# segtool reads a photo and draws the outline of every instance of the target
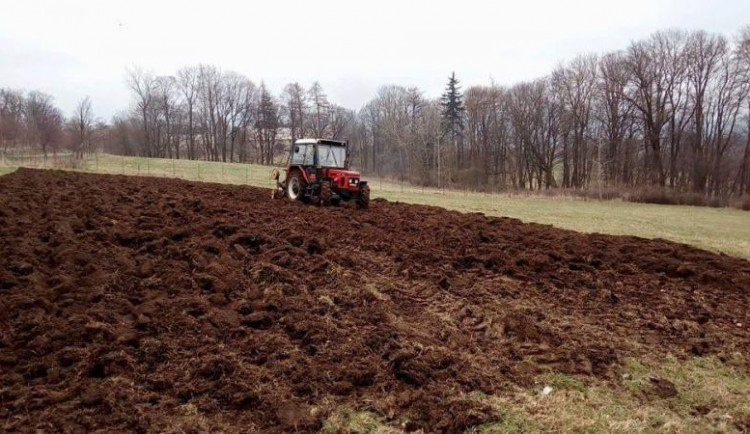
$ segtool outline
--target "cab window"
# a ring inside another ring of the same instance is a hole
[[[314,165],[314,145],[306,145],[305,147],[306,149],[304,157],[304,163],[302,163],[306,166],[310,166]]]
[[[296,165],[301,165],[305,164],[305,159],[307,151],[308,145],[295,145],[293,151],[291,160],[291,164]]]

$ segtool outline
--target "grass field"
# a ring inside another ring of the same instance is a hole
[[[14,167],[4,166],[0,166],[0,175],[4,175],[5,174],[10,173],[16,170],[16,168]]]
[[[750,259],[750,212],[735,209],[643,204],[618,201],[604,201],[586,200],[567,197],[529,197],[426,189],[384,180],[370,180],[373,196],[395,201],[439,206],[465,212],[481,212],[487,215],[515,217],[527,222],[535,222],[583,232],[594,232],[618,235],[632,235],[650,238],[663,238],[718,252]],[[262,165],[127,157],[102,154],[85,160],[73,169],[98,173],[169,177],[212,182],[243,184],[271,188],[274,184],[270,177],[270,168]],[[60,167],[50,161],[30,160],[12,162],[20,166],[39,167]],[[0,165],[0,174],[9,172],[13,168]]]

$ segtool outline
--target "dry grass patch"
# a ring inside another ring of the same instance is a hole
[[[383,420],[373,413],[365,411],[355,411],[348,409],[340,409],[327,420],[321,432],[333,434],[344,433],[379,434],[391,434],[403,432],[385,424]]]
[[[491,405],[497,412],[499,422],[469,428],[468,433],[580,432],[590,433],[675,432],[741,433],[750,430],[750,375],[738,364],[730,360],[723,362],[714,356],[681,360],[670,357],[658,362],[627,359],[617,379],[612,381],[573,376],[557,373],[540,376],[535,386],[527,388],[514,387],[503,397],[487,395],[479,392],[471,393],[467,397]],[[343,408],[338,410],[326,421],[323,433],[402,433],[403,421],[388,421],[373,412]],[[662,383],[673,385],[677,394],[670,396],[657,386]],[[552,389],[547,395],[543,392],[546,386]]]
[[[544,431],[568,432],[745,432],[750,429],[750,377],[744,369],[734,366],[731,361],[724,363],[713,356],[682,361],[672,358],[658,362],[642,362],[627,359],[620,378],[613,383],[587,378],[579,378],[558,374],[540,377],[537,388],[516,390],[512,399],[479,395],[474,396],[493,405],[501,415],[502,422],[478,427],[470,431],[479,433]],[[553,390],[545,396],[542,392],[547,385]]]

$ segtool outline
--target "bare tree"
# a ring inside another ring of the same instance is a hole
[[[725,159],[732,145],[736,143],[736,136],[735,132],[738,127],[738,121],[743,103],[748,97],[748,83],[743,80],[739,71],[741,64],[727,52],[723,55],[713,84],[714,88],[707,112],[706,120],[707,140],[712,149],[710,153],[710,166],[709,193],[714,195],[723,196],[728,193],[729,183],[727,163]]]
[[[82,159],[85,151],[90,153],[91,135],[94,119],[90,98],[86,95],[77,105],[72,120],[72,124],[75,134],[76,139],[74,152],[77,158]]]
[[[157,100],[156,108],[158,111],[157,126],[159,130],[157,145],[159,149],[158,153],[162,155],[166,154],[170,158],[180,158],[180,138],[177,129],[176,121],[179,114],[179,93],[177,87],[177,79],[172,76],[160,76],[155,79],[156,102]],[[160,130],[163,122],[163,132]]]
[[[257,115],[256,128],[258,137],[258,141],[261,151],[260,162],[263,164],[273,164],[274,156],[274,149],[276,142],[276,138],[280,124],[278,110],[278,105],[274,100],[272,96],[262,82],[260,88],[259,101],[257,107],[258,114]]]
[[[669,123],[673,108],[670,104],[670,97],[679,81],[682,70],[676,68],[675,58],[681,56],[686,37],[683,32],[672,31],[657,33],[647,40],[633,43],[628,49],[626,59],[629,75],[629,87],[632,92],[626,91],[624,96],[640,113],[645,135],[646,166],[649,182],[664,186],[667,180],[662,157],[662,130]]]
[[[126,81],[127,85],[135,97],[135,111],[139,116],[143,136],[142,141],[142,148],[144,156],[153,157],[157,156],[152,141],[153,141],[152,134],[153,122],[151,118],[151,113],[155,105],[156,93],[156,82],[153,75],[139,67],[135,67],[127,71],[127,76]]]
[[[741,195],[750,192],[750,98],[747,98],[746,103],[747,108],[746,113],[747,121],[745,135],[745,148],[742,154],[741,162],[735,182],[735,190]],[[739,73],[746,86],[750,86],[750,24],[741,30],[737,38],[735,54],[738,60]]]
[[[281,98],[286,106],[286,112],[292,140],[293,142],[305,136],[305,121],[308,108],[305,89],[297,82],[286,85]]]
[[[10,89],[0,89],[0,143],[3,148],[3,157],[7,154],[8,150],[16,147],[20,142],[24,127],[24,122],[25,98],[21,91]]]
[[[198,98],[198,68],[190,66],[180,69],[177,73],[177,83],[182,97],[182,101],[186,118],[186,123],[184,133],[187,137],[187,149],[188,159],[197,159],[195,138],[196,132],[195,124],[196,112],[196,105]]]
[[[723,36],[699,32],[666,31],[630,44],[623,52],[578,56],[554,69],[549,76],[505,88],[497,85],[469,87],[463,95],[454,81],[443,99],[429,98],[419,89],[394,85],[384,86],[356,113],[330,101],[317,81],[308,90],[294,82],[287,85],[278,99],[264,85],[257,89],[247,77],[206,64],[179,70],[175,77],[155,77],[139,69],[129,70],[128,83],[134,102],[132,115],[117,118],[110,130],[116,149],[142,155],[180,157],[186,147],[188,157],[227,161],[256,161],[271,165],[287,127],[292,141],[307,136],[343,138],[352,142],[350,160],[368,172],[441,187],[448,182],[477,189],[544,188],[561,187],[583,189],[606,185],[627,188],[644,185],[696,191],[706,195],[742,194],[750,189],[750,26],[733,43]],[[13,95],[0,93],[0,140],[5,147],[17,140]],[[21,116],[22,137],[33,137],[26,115]],[[453,107],[451,135],[446,135],[447,106]]]
[[[559,92],[559,103],[562,111],[560,115],[563,130],[568,133],[565,140],[563,156],[563,186],[581,188],[589,181],[591,160],[591,117],[596,89],[597,58],[593,56],[578,56],[566,67],[558,68],[552,75],[553,93]],[[571,148],[569,153],[567,146]]]
[[[630,172],[632,165],[632,150],[628,148],[627,134],[633,122],[633,113],[632,106],[627,103],[624,96],[628,79],[624,56],[619,52],[607,54],[601,57],[599,62],[598,85],[598,100],[599,106],[595,113],[602,128],[606,147],[604,166],[607,181],[614,185],[632,183]]]
[[[697,32],[690,35],[690,41],[687,54],[687,63],[688,67],[687,82],[689,86],[692,105],[694,136],[691,142],[693,166],[692,171],[692,183],[695,190],[700,191],[705,190],[708,174],[709,164],[706,149],[706,99],[711,97],[707,93],[712,80],[719,67],[723,56],[726,56],[728,48],[727,41],[722,37],[715,35],[709,35],[704,32]]]
[[[44,158],[46,159],[50,150],[55,154],[57,153],[57,146],[60,142],[62,131],[62,115],[59,109],[54,106],[52,96],[44,93],[34,91],[29,93],[26,97],[24,107],[26,130],[26,139],[29,145],[38,146],[41,150]]]
[[[311,104],[312,111],[309,117],[310,121],[310,130],[315,137],[325,137],[329,122],[328,114],[330,105],[321,85],[316,80],[308,91],[308,97]]]

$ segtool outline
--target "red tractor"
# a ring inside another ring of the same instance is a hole
[[[366,181],[361,181],[359,172],[348,170],[348,161],[347,142],[324,139],[299,139],[292,145],[286,170],[286,176],[284,181],[279,181],[280,173],[275,168],[272,173],[278,187],[273,194],[273,198],[285,196],[293,200],[299,200],[324,206],[335,205],[342,201],[354,200],[359,209],[369,207],[370,191]]]

